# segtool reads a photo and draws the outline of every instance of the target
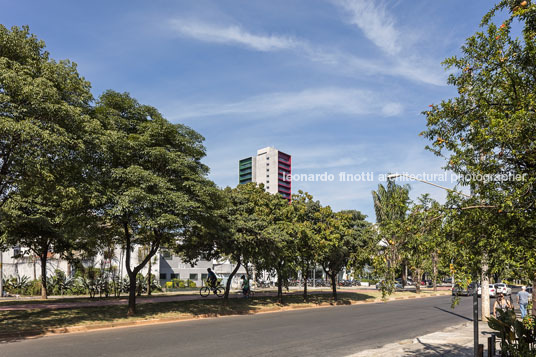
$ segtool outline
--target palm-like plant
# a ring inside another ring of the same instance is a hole
[[[401,259],[399,251],[404,242],[404,235],[401,231],[402,224],[406,217],[410,200],[409,195],[410,185],[398,185],[392,180],[388,180],[386,187],[379,183],[377,191],[372,191],[375,213],[380,235],[382,236],[383,245],[387,248],[384,254],[386,253],[387,272],[391,274],[391,284],[395,277],[395,266],[399,263]]]

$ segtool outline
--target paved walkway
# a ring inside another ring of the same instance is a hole
[[[473,322],[465,322],[463,324],[452,326],[440,331],[421,336],[411,340],[404,340],[388,344],[376,349],[366,350],[350,356],[352,357],[389,356],[397,357],[406,356],[443,356],[450,357],[473,356]],[[487,356],[487,339],[491,334],[491,330],[486,323],[479,322],[479,329],[480,334],[479,343],[484,345],[485,351],[483,356]]]

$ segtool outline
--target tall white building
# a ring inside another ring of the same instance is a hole
[[[250,182],[255,182],[259,184],[264,184],[266,191],[273,194],[278,193],[288,200],[291,200],[291,156],[272,147],[267,147],[258,150],[256,156],[246,158],[239,161],[239,184],[244,184]]]

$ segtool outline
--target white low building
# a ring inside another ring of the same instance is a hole
[[[231,262],[214,260],[210,261],[200,260],[193,266],[183,261],[177,256],[166,250],[160,250],[151,260],[150,268],[152,273],[157,279],[163,288],[166,282],[176,279],[193,281],[199,288],[207,278],[207,268],[211,268],[225,283],[235,266]],[[24,253],[20,248],[11,248],[1,254],[3,280],[14,277],[19,279],[25,277],[30,280],[37,280],[41,278],[41,263],[39,258],[33,254]],[[113,269],[116,275],[125,278],[127,274],[125,267],[125,249],[116,248],[113,252],[104,255],[99,254],[91,259],[81,260],[82,266],[103,269]],[[58,269],[62,271],[68,276],[73,277],[76,273],[76,269],[58,255],[50,253],[47,262],[47,276],[53,276]],[[131,255],[131,267],[133,268],[143,260],[145,251],[142,247],[136,247]],[[245,267],[240,267],[233,281],[233,287],[237,288],[240,284],[239,276],[246,273]],[[141,274],[147,275],[149,267],[149,263],[142,269]]]

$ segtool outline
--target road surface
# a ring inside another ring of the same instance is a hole
[[[82,357],[87,356],[232,356],[344,356],[363,350],[441,330],[446,327],[471,320],[471,297],[462,297],[460,304],[455,310],[451,309],[451,296],[436,297],[369,304],[333,307],[196,320],[190,321],[51,336],[0,344],[0,356],[53,356],[57,357],[70,356]]]

